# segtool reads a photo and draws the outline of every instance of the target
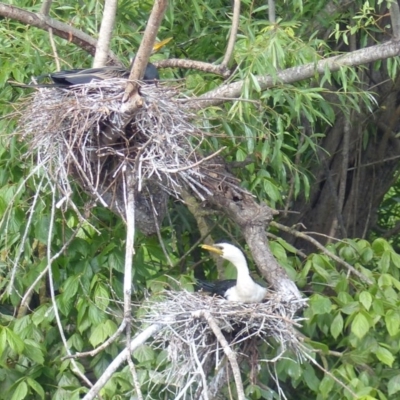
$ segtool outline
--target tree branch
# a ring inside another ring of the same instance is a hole
[[[159,68],[177,68],[192,69],[201,71],[216,74],[214,75],[219,75],[225,78],[229,77],[230,73],[229,69],[225,67],[221,68],[221,65],[216,65],[200,61],[191,60],[185,59],[181,59],[171,58],[169,59],[163,60],[155,62],[154,65]]]
[[[130,74],[129,79],[122,102],[123,103],[121,108],[123,112],[129,112],[141,106],[141,99],[138,93],[139,85],[137,81],[143,77],[148,61],[153,49],[157,34],[166,10],[168,2],[167,0],[155,0],[155,2],[145,30],[142,41],[137,52]]]
[[[390,14],[392,28],[393,36],[394,39],[400,39],[400,12],[399,5],[397,1],[392,1],[394,2],[391,2],[389,10]]]
[[[274,226],[280,230],[292,234],[293,236],[301,238],[310,242],[311,243],[329,257],[335,261],[339,264],[345,267],[350,272],[359,278],[363,282],[370,284],[374,283],[370,279],[357,270],[352,266],[328,250],[323,245],[313,238],[306,234],[295,230],[278,223],[272,220],[271,225]]]
[[[391,40],[383,44],[380,44],[349,53],[327,58],[319,61],[286,69],[277,72],[275,77],[269,76],[258,76],[257,81],[262,91],[266,90],[278,84],[287,84],[297,82],[304,79],[314,78],[318,74],[324,74],[327,68],[332,72],[336,71],[345,66],[349,67],[356,66],[396,56],[400,53],[400,40]],[[204,94],[191,103],[189,107],[192,109],[201,109],[208,106],[218,105],[224,102],[223,98],[235,98],[240,97],[244,83],[243,81],[238,81],[230,84],[226,84]]]
[[[45,16],[48,16],[49,14],[52,2],[52,0],[44,0],[41,6],[40,13]]]
[[[94,68],[102,67],[107,64],[108,56],[110,49],[110,44],[117,10],[118,0],[106,0],[105,2],[103,16],[101,25],[99,33],[99,37],[97,43],[95,57],[93,63]]]
[[[126,359],[129,354],[126,348],[118,355],[114,358],[102,375],[93,386],[85,396],[82,400],[93,400],[111,377],[120,366]],[[143,344],[152,336],[159,331],[160,331],[163,326],[162,324],[153,324],[148,327],[133,339],[130,343],[130,348],[131,352],[135,350]]]
[[[6,17],[34,27],[48,31],[49,28],[52,28],[54,34],[64,39],[77,45],[91,55],[95,56],[97,40],[83,32],[71,26],[48,17],[39,13],[34,13],[17,7],[2,3],[0,3],[0,16]],[[122,64],[116,56],[115,54],[110,51],[108,55],[110,59],[108,63],[113,65],[122,66]]]
[[[236,41],[237,33],[239,27],[240,13],[240,0],[234,0],[233,5],[233,12],[232,25],[229,39],[225,55],[223,60],[220,66],[221,69],[227,68],[230,61],[231,60],[235,45]]]

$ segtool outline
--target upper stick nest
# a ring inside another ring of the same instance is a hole
[[[214,320],[232,349],[237,351],[237,356],[241,362],[246,362],[257,370],[260,362],[258,352],[259,345],[266,343],[270,349],[270,359],[263,353],[263,362],[276,362],[282,357],[286,356],[289,349],[300,360],[304,359],[305,348],[301,342],[300,335],[296,330],[303,318],[296,316],[294,310],[299,308],[299,304],[292,304],[296,300],[286,301],[277,293],[269,292],[264,303],[243,304],[198,293],[167,291],[162,294],[161,300],[155,301],[150,299],[142,306],[144,314],[140,321],[147,324],[164,324],[163,328],[154,340],[153,346],[167,351],[170,366],[161,373],[165,384],[180,387],[184,387],[198,390],[201,376],[210,377],[210,373],[217,370],[225,359],[222,346],[209,323],[208,317]]]
[[[24,110],[20,128],[22,135],[30,142],[30,153],[37,154],[38,163],[43,166],[51,179],[58,187],[67,199],[71,192],[70,181],[71,175],[98,202],[104,206],[109,207],[124,215],[124,201],[126,197],[126,179],[125,171],[134,175],[136,192],[141,192],[145,187],[147,192],[136,198],[136,209],[141,208],[137,201],[143,200],[143,212],[148,213],[149,223],[153,222],[153,212],[155,207],[162,220],[165,211],[168,194],[179,195],[183,184],[201,197],[212,194],[202,182],[204,176],[199,167],[202,162],[199,147],[204,139],[204,133],[195,125],[196,117],[183,108],[175,90],[167,87],[152,85],[144,85],[139,89],[143,99],[143,106],[132,115],[121,114],[120,109],[126,83],[125,79],[111,79],[103,81],[96,81],[83,85],[76,85],[68,89],[50,88],[40,88],[32,97]],[[156,205],[149,203],[150,196]]]

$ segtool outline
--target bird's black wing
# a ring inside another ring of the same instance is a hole
[[[93,79],[101,80],[113,78],[122,78],[127,79],[130,73],[127,69],[118,67],[108,66],[108,67],[85,69],[74,69],[61,71],[49,74],[50,77],[56,86],[66,86],[90,83]],[[144,82],[152,83],[156,80],[159,80],[159,72],[153,64],[149,63],[146,68],[143,79]]]
[[[159,74],[157,69],[153,64],[149,63],[148,64],[144,73],[143,81],[146,82],[150,83],[154,83],[155,80],[159,80],[160,79]]]
[[[74,69],[64,70],[52,73],[46,74],[36,77],[39,84],[21,85],[23,84],[14,84],[14,86],[25,87],[45,87],[50,88],[52,87],[67,88],[72,85],[85,84],[89,83],[94,80],[103,80],[113,78],[119,78],[128,79],[129,77],[130,71],[124,68],[113,66],[106,66],[106,67],[83,69]],[[149,62],[144,73],[143,82],[150,84],[155,83],[159,78],[159,74],[157,68]],[[40,83],[46,78],[50,78],[53,83],[47,84]]]
[[[126,78],[129,76],[129,72],[125,68],[115,67],[101,67],[103,68],[79,69],[65,70],[49,74],[49,76],[53,81],[55,85],[62,86],[67,86],[79,84],[83,84],[90,83],[93,79],[101,80],[118,77],[122,78]]]
[[[237,281],[235,280],[237,279],[232,279],[216,281],[211,282],[197,279],[196,284],[197,290],[203,290],[211,294],[220,296],[225,297],[225,294],[227,290],[235,286]]]

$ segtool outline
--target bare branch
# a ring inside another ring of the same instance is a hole
[[[56,301],[55,294],[54,284],[51,265],[52,265],[51,260],[54,258],[51,256],[52,242],[52,233],[54,228],[56,203],[55,199],[56,193],[56,188],[52,186],[52,202],[51,211],[48,234],[47,241],[47,259],[49,260],[48,265],[48,271],[50,294],[51,299],[55,318],[61,339],[63,343],[66,353],[70,355],[71,353],[67,341],[63,328],[58,308]],[[88,378],[82,373],[75,360],[73,358],[71,361],[72,366],[71,371],[76,375],[84,382],[85,382],[88,387],[92,387],[92,384]]]
[[[128,363],[139,400],[143,399],[139,384],[135,367],[131,358],[131,332],[132,310],[131,300],[132,292],[132,275],[134,248],[135,220],[135,200],[134,196],[135,190],[135,178],[132,170],[125,165],[124,177],[126,178],[123,180],[125,186],[124,193],[126,193],[125,206],[126,222],[127,228],[126,235],[125,256],[124,279],[124,320],[126,324],[126,341],[127,359]]]
[[[274,24],[276,21],[275,1],[276,0],[268,0],[268,18],[270,23]]]
[[[144,399],[143,396],[141,389],[139,380],[137,372],[135,366],[131,357],[129,356],[127,359],[130,370],[135,388],[136,390],[136,397],[138,400],[142,400]]]
[[[390,5],[389,9],[391,21],[393,36],[394,39],[400,39],[400,12],[399,5],[397,1],[393,1]]]
[[[352,266],[331,252],[327,249],[319,242],[308,235],[285,226],[274,221],[272,221],[270,226],[274,226],[280,230],[287,232],[293,235],[293,236],[301,238],[308,241],[313,244],[326,255],[331,258],[338,263],[346,268],[350,272],[360,278],[360,280],[366,283],[370,284],[374,283],[371,280]]]
[[[40,13],[45,16],[47,16],[49,15],[50,7],[51,9],[52,0],[44,0],[41,6]]]
[[[167,0],[155,0],[155,2],[145,30],[143,38],[135,58],[129,77],[130,82],[128,82],[122,102],[123,102],[122,111],[127,112],[141,106],[141,101],[138,92],[138,82],[143,76],[156,39],[157,34],[166,10],[168,2]]]
[[[221,67],[227,67],[232,57],[233,52],[236,41],[237,33],[239,25],[240,15],[240,0],[234,0],[233,5],[233,12],[232,25],[229,39],[225,55],[223,60],[221,64]]]
[[[128,355],[126,347],[110,364],[104,372],[103,374],[97,381],[85,396],[82,400],[93,400],[111,377],[120,366],[126,359]],[[160,331],[163,326],[162,324],[153,324],[148,327],[133,339],[130,344],[130,350],[133,351],[139,347],[143,344],[152,336],[159,331]]]
[[[55,63],[56,63],[57,71],[60,71],[61,69],[60,60],[58,56],[57,49],[54,40],[53,33],[53,29],[51,28],[48,29],[49,35],[49,39],[53,52]]]
[[[400,41],[396,40],[391,40],[383,44],[380,44],[345,54],[324,59],[318,62],[297,66],[276,72],[276,77],[268,76],[258,76],[257,80],[262,91],[266,90],[278,84],[285,84],[297,82],[304,79],[315,78],[316,74],[323,74],[327,68],[332,72],[336,71],[345,66],[350,67],[385,59],[396,56],[400,53]],[[226,84],[206,93],[190,104],[190,109],[200,109],[209,106],[220,104],[224,102],[221,98],[235,98],[240,96],[244,84],[243,80],[228,84]]]
[[[17,7],[2,3],[0,3],[0,16],[6,17],[34,27],[48,31],[49,28],[52,28],[55,35],[75,44],[90,54],[95,56],[97,40],[83,32],[71,26],[40,14],[33,13]],[[109,63],[115,65],[122,66],[122,64],[116,56],[115,54],[110,51],[109,54]]]
[[[110,48],[110,44],[116,15],[118,0],[106,0],[105,2],[102,22],[100,28],[95,57],[93,63],[94,68],[102,67],[107,64],[108,56]]]
[[[222,76],[223,78],[227,78],[231,74],[230,70],[226,67],[221,65],[215,65],[200,61],[184,59],[179,59],[172,58],[168,59],[155,62],[154,65],[159,68],[177,68],[192,69],[201,71],[211,73]]]
[[[62,360],[70,358],[80,358],[89,357],[87,356],[93,357],[109,346],[111,344],[119,337],[125,328],[126,326],[126,321],[124,318],[122,322],[115,333],[99,346],[91,351],[83,352],[65,356]]]

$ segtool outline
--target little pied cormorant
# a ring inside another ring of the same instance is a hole
[[[48,74],[53,82],[52,86],[66,88],[73,85],[90,83],[93,80],[103,80],[113,78],[119,78],[128,79],[130,71],[124,68],[113,66],[105,66],[107,67],[84,69],[78,69],[64,70]],[[143,77],[143,82],[152,83],[159,79],[159,74],[154,64],[148,63]]]
[[[231,244],[225,242],[212,245],[201,245],[202,248],[215,253],[232,263],[237,270],[237,280],[233,279],[213,282],[198,281],[198,286],[205,291],[225,297],[229,301],[233,301],[245,303],[259,303],[264,299],[267,289],[254,282],[250,275],[246,259],[241,250]]]
[[[80,84],[85,84],[89,83],[93,80],[103,80],[113,78],[118,78],[129,79],[130,71],[134,62],[135,58],[133,58],[130,68],[128,69],[122,67],[110,66],[101,67],[97,68],[64,70],[43,75],[38,78],[39,80],[49,76],[53,82],[52,84],[42,85],[35,85],[35,86],[68,88],[73,85]],[[154,83],[160,79],[157,68],[149,62],[146,67],[142,81],[146,83]],[[153,47],[153,52],[160,50],[163,46],[169,42],[172,38],[169,38],[162,41],[155,43]]]

